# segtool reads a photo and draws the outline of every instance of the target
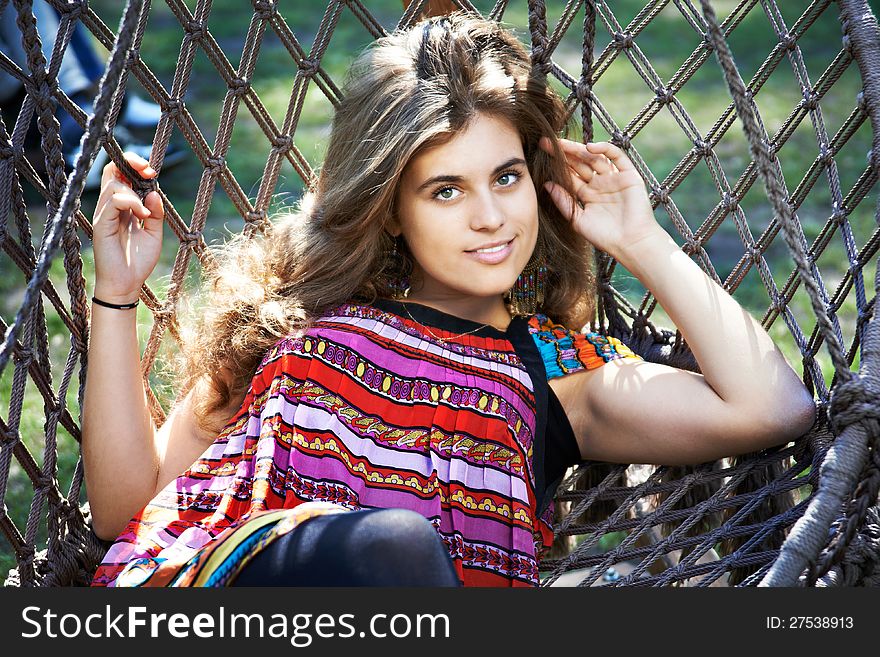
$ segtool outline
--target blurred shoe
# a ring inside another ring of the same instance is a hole
[[[101,180],[103,169],[109,160],[109,157],[104,149],[99,149],[94,161],[87,175],[84,188],[84,191],[92,191],[100,188]],[[65,155],[65,160],[68,170],[68,176],[72,172],[81,151],[80,145],[77,145],[73,152]]]
[[[100,188],[103,169],[110,159],[103,147],[98,152],[86,178],[84,191],[93,191]],[[162,166],[163,171],[185,160],[186,154],[183,149],[173,144],[168,144]],[[114,134],[119,142],[123,152],[129,151],[134,153],[149,161],[152,147],[150,144],[126,143],[115,130]],[[68,167],[68,173],[72,172],[75,163],[81,149],[79,143],[73,152],[65,155],[65,160]]]
[[[119,122],[128,127],[136,129],[155,129],[161,117],[161,107],[157,104],[145,100],[134,94],[129,93],[124,96]]]
[[[186,152],[181,148],[169,143],[165,153],[162,164],[162,172],[184,160],[186,156]],[[124,145],[121,144],[123,151],[130,151],[135,153],[149,162],[152,148],[150,144],[128,143]]]

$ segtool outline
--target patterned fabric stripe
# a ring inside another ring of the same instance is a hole
[[[582,333],[555,323],[545,315],[539,313],[529,318],[529,330],[541,355],[549,379],[565,375],[576,371],[595,369],[612,360],[624,358],[643,359],[618,339],[595,332]]]
[[[392,326],[376,321],[366,322],[355,317],[338,317],[332,316],[322,318],[317,321],[311,334],[333,340],[339,336],[352,334],[359,335],[365,340],[379,344],[384,349],[389,349],[398,353],[401,358],[410,359],[415,356],[420,360],[424,360],[445,370],[451,366],[469,374],[475,369],[498,374],[518,382],[522,385],[527,385],[528,379],[517,354],[512,350],[502,358],[498,358],[498,352],[471,347],[469,351],[456,350],[450,349],[455,343],[451,342],[441,345],[435,341],[413,336],[410,332],[402,331]],[[368,356],[369,352],[360,342],[355,345],[361,354]],[[383,366],[389,365],[386,361],[382,360]]]
[[[291,460],[286,475],[278,470],[278,482],[272,481],[272,487],[280,496],[291,490],[302,500],[318,499],[340,503],[339,490],[347,490],[346,501],[352,505],[364,502],[369,506],[406,507],[428,516],[439,506],[470,515],[519,527],[529,532],[534,529],[530,510],[534,501],[524,483],[517,480],[487,482],[478,471],[463,470],[465,480],[472,478],[473,482],[455,482],[449,473],[462,471],[452,470],[443,458],[436,461],[439,472],[433,472],[426,478],[413,473],[402,472],[400,467],[376,468],[364,464],[363,460],[352,457],[345,448],[346,436],[341,433],[335,440],[334,450],[318,451],[314,455],[308,450],[298,449],[288,456]],[[492,485],[503,494],[479,488]],[[282,461],[280,452],[276,452],[275,460]],[[311,480],[312,486],[306,486],[306,480]],[[290,478],[292,472],[296,477],[295,481]],[[510,535],[509,527],[503,531]],[[355,486],[359,492],[353,493]]]
[[[360,439],[357,435],[338,427],[334,433],[310,431],[306,426],[317,422],[313,420],[296,425],[294,431],[278,415],[263,422],[263,436],[267,439],[274,438],[276,444],[273,458],[310,459],[314,461],[333,458],[344,463],[354,476],[367,482],[397,483],[412,488],[414,492],[420,489],[436,490],[437,485],[454,485],[458,479],[461,483],[476,488],[504,490],[506,496],[525,501],[528,488],[522,480],[522,469],[498,468],[496,472],[484,470],[485,466],[476,469],[459,455],[439,448],[409,455],[384,450],[369,439]],[[509,474],[518,472],[519,476],[512,481]],[[434,446],[424,445],[426,450]]]
[[[467,541],[457,534],[450,535],[441,532],[441,537],[454,560],[459,563],[462,569],[472,569],[504,576],[525,582],[535,582],[538,578],[538,566],[533,556],[519,553],[489,543],[477,541]],[[505,582],[508,587],[510,582]]]
[[[296,490],[289,481],[285,488],[295,491],[301,499],[323,499],[318,484],[344,486],[351,489],[359,479],[357,501],[363,500],[371,506],[406,507],[428,516],[435,508],[448,508],[450,513],[458,513],[515,526],[531,532],[533,527],[529,500],[517,500],[514,495],[495,493],[456,482],[444,482],[435,477],[419,481],[413,476],[403,477],[392,469],[379,472],[372,470],[365,474],[360,469],[351,467],[343,460],[327,456],[320,460],[297,454],[296,473],[300,483],[307,477],[317,484],[309,490]],[[509,534],[510,527],[504,530]]]
[[[482,400],[484,390],[497,390],[504,393],[506,405],[512,406],[528,424],[530,407],[527,401],[532,384],[523,368],[521,377],[500,376],[496,370],[474,367],[483,364],[478,361],[454,368],[426,363],[420,349],[407,357],[394,352],[398,343],[393,340],[382,343],[357,340],[352,332],[335,332],[323,331],[321,337],[306,336],[287,345],[290,354],[319,360],[334,370],[334,381],[338,381],[338,373],[342,371],[368,388],[392,399],[426,400],[437,401],[441,398],[457,405],[461,402],[465,406],[485,408],[486,402]],[[420,363],[416,377],[411,369],[414,358]],[[526,377],[527,385],[523,383],[522,377]],[[518,391],[514,396],[510,391]]]
[[[359,382],[353,381],[346,387],[346,397],[335,393],[329,384],[339,385],[339,376],[335,372],[321,373],[319,364],[312,364],[313,375],[306,384],[292,380],[283,382],[281,392],[290,402],[327,410],[354,431],[372,434],[387,444],[399,443],[401,447],[430,435],[436,442],[443,436],[508,446],[510,442],[509,422],[526,438],[530,437],[529,432],[521,430],[526,421],[502,396],[490,390],[472,394],[441,383],[423,386],[412,385],[420,389],[404,398],[401,390],[397,399],[382,395],[388,404],[381,418],[352,401],[352,388],[359,387]],[[388,395],[393,395],[394,386],[381,385],[389,388]],[[453,411],[462,414],[453,419]],[[437,410],[448,409],[446,413]]]
[[[314,397],[322,389],[346,389],[346,405],[353,405],[351,400],[366,399],[371,405],[377,403],[376,397],[383,397],[396,403],[414,403],[409,409],[399,408],[394,404],[384,404],[383,419],[405,430],[423,414],[426,420],[421,423],[436,422],[445,415],[438,411],[437,405],[442,399],[452,407],[445,416],[457,425],[468,423],[468,411],[501,415],[515,432],[516,443],[525,454],[530,454],[535,413],[535,407],[518,398],[510,399],[508,387],[483,389],[471,388],[469,393],[442,379],[434,381],[401,377],[396,379],[380,371],[363,370],[351,360],[346,361],[343,349],[324,343],[324,348],[313,345],[309,348],[308,337],[289,344],[293,352],[281,356],[290,362],[281,368],[286,371],[303,372],[302,377],[319,386],[298,386],[292,379],[281,383],[282,394],[286,395],[291,403],[303,397]],[[352,382],[358,390],[353,390],[351,384],[340,383],[340,372],[352,379],[360,375],[363,381]],[[475,427],[485,424],[486,417],[473,418]],[[530,468],[530,459],[525,459],[530,480],[534,481]],[[326,400],[339,399],[338,395],[327,393]],[[500,395],[492,394],[496,389]],[[345,363],[344,370],[339,363]]]
[[[429,496],[435,493],[439,485],[457,483],[448,473],[453,468],[467,477],[475,470],[465,467],[459,467],[453,455],[444,450],[432,449],[432,453],[437,455],[438,459],[426,458],[424,453],[414,453],[392,463],[379,464],[375,462],[381,459],[383,455],[372,448],[369,440],[358,440],[356,436],[347,432],[343,436],[338,428],[336,433],[323,431],[293,432],[283,431],[283,441],[294,448],[299,456],[315,459],[334,458],[343,462],[352,475],[367,482],[383,482],[389,485],[405,486],[414,493],[423,496]],[[479,478],[473,477],[474,482],[479,482],[484,490],[496,490],[510,487],[509,468],[501,468],[498,472],[482,467]],[[524,482],[519,481],[510,495],[525,500],[527,490]],[[451,467],[438,474],[437,467],[441,458],[449,459]],[[471,483],[471,488],[479,492],[480,487]]]

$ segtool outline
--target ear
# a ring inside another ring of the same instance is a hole
[[[389,220],[387,224],[385,230],[393,239],[401,235],[402,231],[399,220],[397,216],[392,216]]]

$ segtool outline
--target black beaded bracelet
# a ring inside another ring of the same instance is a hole
[[[135,308],[139,304],[139,300],[129,304],[114,304],[103,301],[93,296],[92,301],[102,306],[115,309],[126,309]]]

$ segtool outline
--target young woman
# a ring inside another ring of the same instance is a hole
[[[160,256],[163,210],[155,192],[140,201],[112,164],[107,166],[93,226],[96,276],[83,427],[83,453],[94,528],[101,538],[116,539],[94,577],[94,585],[444,585],[535,586],[541,555],[551,543],[552,496],[566,468],[585,458],[623,463],[693,464],[784,443],[808,431],[816,413],[812,398],[761,326],[687,257],[655,220],[643,183],[624,152],[609,143],[580,144],[556,137],[565,124],[564,104],[531,67],[528,51],[498,24],[455,13],[379,39],[353,66],[316,186],[293,215],[277,220],[269,238],[235,239],[217,252],[219,264],[206,283],[204,309],[182,342],[181,396],[163,426],[154,428],[144,399],[133,303]],[[701,375],[644,361],[614,337],[577,331],[594,315],[595,284],[590,269],[593,245],[610,254],[650,289],[685,336],[702,370]],[[130,156],[129,161],[146,179],[157,175],[146,162]]]

